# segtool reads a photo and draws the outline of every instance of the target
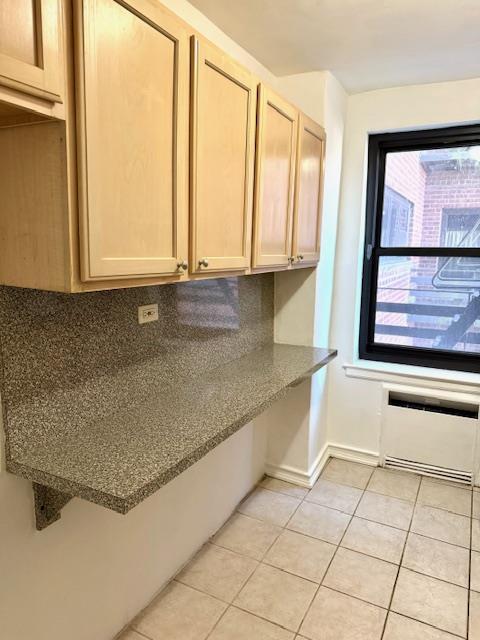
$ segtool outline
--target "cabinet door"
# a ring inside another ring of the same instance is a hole
[[[179,272],[179,265],[188,258],[188,36],[182,25],[162,8],[146,0],[131,0],[127,3],[113,0],[76,0],[79,50],[77,54],[83,62],[78,74],[80,121],[80,201],[82,248],[82,279],[87,280],[135,276],[172,275]]]
[[[59,38],[59,0],[0,0],[0,84],[53,102],[61,102],[60,80],[61,52]]]
[[[265,86],[260,85],[259,90],[256,167],[256,183],[254,229],[254,244],[253,267],[277,267],[288,266],[291,258],[293,203],[298,112],[295,108]]]
[[[293,246],[293,254],[295,266],[310,265],[318,261],[320,253],[320,232],[322,205],[325,143],[325,133],[323,128],[305,115],[301,114],[299,119],[298,136],[296,184],[294,215]]]
[[[192,272],[197,273],[203,272],[246,269],[250,266],[254,151],[256,92],[256,81],[250,73],[223,53],[207,43],[193,38],[194,70],[192,91],[193,107],[191,169],[191,238]]]

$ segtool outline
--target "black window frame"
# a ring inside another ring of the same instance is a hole
[[[402,247],[403,248],[381,247],[381,232],[386,156],[388,152],[416,151],[463,146],[480,146],[480,124],[393,133],[371,134],[368,141],[368,151],[365,238],[363,262],[359,340],[359,357],[363,360],[403,364],[425,367],[480,373],[480,354],[438,349],[374,343],[378,268],[380,257],[385,256],[403,257],[407,256],[456,257],[480,257],[480,248]]]

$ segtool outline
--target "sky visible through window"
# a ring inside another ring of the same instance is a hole
[[[383,247],[406,247],[449,248],[462,247],[479,248],[479,257],[437,256],[381,256],[379,261],[375,327],[375,343],[479,353],[480,346],[480,146],[471,146],[388,153],[386,157],[385,181],[382,218],[381,243]]]

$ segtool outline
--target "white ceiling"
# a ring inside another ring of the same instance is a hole
[[[203,13],[275,74],[284,75],[319,70],[331,70],[350,93],[392,86],[462,79],[480,76],[480,0],[189,0]]]

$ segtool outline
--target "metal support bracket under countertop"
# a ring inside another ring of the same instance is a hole
[[[71,500],[73,496],[34,482],[33,485],[36,528],[39,531],[44,529],[61,518],[61,509]]]

